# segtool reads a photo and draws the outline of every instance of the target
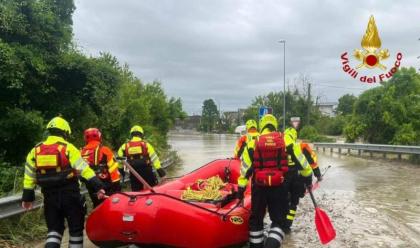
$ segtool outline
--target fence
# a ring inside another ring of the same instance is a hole
[[[347,149],[348,153],[351,153],[352,150],[357,150],[359,157],[364,152],[369,152],[372,157],[372,152],[382,153],[384,158],[389,153],[393,154],[397,154],[400,160],[403,154],[420,155],[420,146],[407,146],[391,145],[369,144],[365,144],[343,143],[314,143],[314,148],[318,151],[321,147],[324,152],[328,148],[332,153],[336,148],[340,154],[343,150]]]

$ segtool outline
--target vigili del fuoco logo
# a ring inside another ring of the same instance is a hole
[[[341,55],[341,59],[343,71],[347,73],[350,76],[364,83],[375,83],[390,79],[396,72],[400,66],[401,60],[403,56],[401,52],[397,52],[395,61],[390,69],[385,65],[390,55],[388,49],[381,49],[381,41],[373,15],[372,15],[369,20],[366,31],[361,42],[362,49],[355,49],[353,56],[360,63],[354,68],[352,68],[349,63],[349,53],[345,52]],[[366,75],[361,72],[359,76],[359,70],[364,69],[373,69],[377,68],[385,72],[374,75]]]

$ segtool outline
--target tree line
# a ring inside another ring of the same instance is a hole
[[[73,40],[72,17],[75,7],[73,0],[24,0],[18,1],[0,0],[0,161],[2,181],[0,185],[0,191],[7,191],[11,183],[4,179],[4,173],[14,173],[17,167],[21,167],[30,148],[45,137],[45,125],[52,117],[60,115],[70,123],[72,130],[71,141],[78,146],[82,146],[82,131],[89,127],[99,127],[107,144],[116,147],[126,140],[131,126],[135,124],[143,125],[147,137],[160,152],[167,148],[167,133],[177,118],[182,118],[186,115],[182,108],[181,98],[168,98],[159,82],[145,83],[135,76],[126,64],[121,64],[115,57],[108,53],[102,53],[97,57],[89,57],[79,50]]]
[[[383,144],[408,145],[420,145],[420,74],[413,68],[401,68],[391,79],[376,87],[363,92],[357,97],[351,94],[345,94],[338,99],[338,105],[336,110],[336,116],[332,117],[322,115],[313,100],[306,94],[305,83],[303,89],[286,89],[286,124],[291,116],[299,116],[302,120],[302,129],[299,137],[313,141],[332,141],[322,135],[343,135],[347,142],[361,142]],[[283,97],[283,92],[271,92],[266,95],[257,96],[246,110],[243,121],[249,118],[258,118],[258,110],[260,106],[269,106],[273,108],[274,115],[279,118],[279,123],[282,123]]]

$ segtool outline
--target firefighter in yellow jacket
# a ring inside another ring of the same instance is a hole
[[[242,154],[241,174],[238,180],[238,197],[242,199],[250,176],[252,175],[251,189],[251,208],[249,240],[250,247],[258,247],[275,248],[280,247],[285,235],[283,230],[285,225],[284,220],[288,210],[288,183],[289,171],[301,171],[302,174],[310,178],[312,171],[310,167],[289,167],[287,159],[285,139],[281,133],[277,132],[277,120],[273,115],[267,114],[262,117],[260,121],[260,135],[256,140],[252,140],[247,144],[248,149]],[[272,224],[264,245],[264,218],[267,207]]]
[[[305,179],[299,174],[291,184],[289,188],[290,195],[289,196],[289,212],[286,218],[286,227],[285,232],[288,233],[291,231],[290,229],[293,223],[297,209],[300,199],[305,196],[306,189],[304,181]],[[313,171],[313,175],[317,178],[318,181],[321,181],[322,179],[319,166],[318,166],[316,153],[310,148],[309,144],[301,142],[297,144],[300,146],[302,153],[310,165]]]
[[[95,175],[95,173],[83,159],[78,149],[66,140],[71,133],[70,125],[62,117],[55,117],[47,124],[47,128],[49,135],[47,139],[33,148],[29,153],[26,160],[24,179],[24,188],[22,198],[22,207],[28,210],[32,208],[35,197],[34,188],[39,185],[44,196],[44,213],[48,230],[47,238],[45,248],[51,248],[60,247],[62,236],[65,228],[64,221],[67,220],[70,235],[69,240],[69,248],[83,247],[83,236],[85,211],[85,203],[83,198],[80,193],[78,177],[79,173],[85,179],[97,193],[98,198],[103,198],[104,194],[103,185]]]
[[[289,234],[290,228],[294,220],[297,208],[299,202],[299,198],[303,197],[306,189],[306,187],[312,187],[312,168],[311,164],[308,160],[303,151],[301,145],[297,141],[297,130],[300,124],[300,117],[292,117],[291,120],[292,127],[287,128],[284,133],[284,137],[286,146],[286,150],[288,154],[288,161],[289,167],[300,168],[304,169],[301,171],[297,170],[289,172],[289,208],[288,213],[285,217],[285,226],[284,231]]]
[[[256,138],[259,134],[257,128],[257,123],[255,120],[251,119],[246,122],[246,126],[247,134],[241,136],[238,140],[235,147],[234,153],[234,157],[235,159],[239,159],[241,156],[245,148],[247,143],[251,140]]]
[[[118,157],[127,157],[127,162],[133,167],[136,172],[140,174],[150,186],[154,186],[158,183],[155,171],[159,174],[160,177],[164,177],[166,174],[165,170],[161,166],[160,161],[152,145],[143,139],[144,131],[142,127],[138,125],[136,125],[131,128],[130,133],[131,140],[121,146],[118,151]],[[141,191],[144,187],[142,183],[138,181],[132,173],[130,173],[130,182],[132,191]]]

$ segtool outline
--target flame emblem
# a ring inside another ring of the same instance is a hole
[[[381,49],[381,41],[378,32],[373,15],[371,15],[368,23],[366,31],[361,42],[362,49],[356,49],[354,52],[354,57],[363,63],[360,64],[355,68],[358,69],[362,67],[366,67],[370,69],[377,67],[385,71],[386,67],[381,64],[381,60],[387,59],[390,55],[388,49]]]

